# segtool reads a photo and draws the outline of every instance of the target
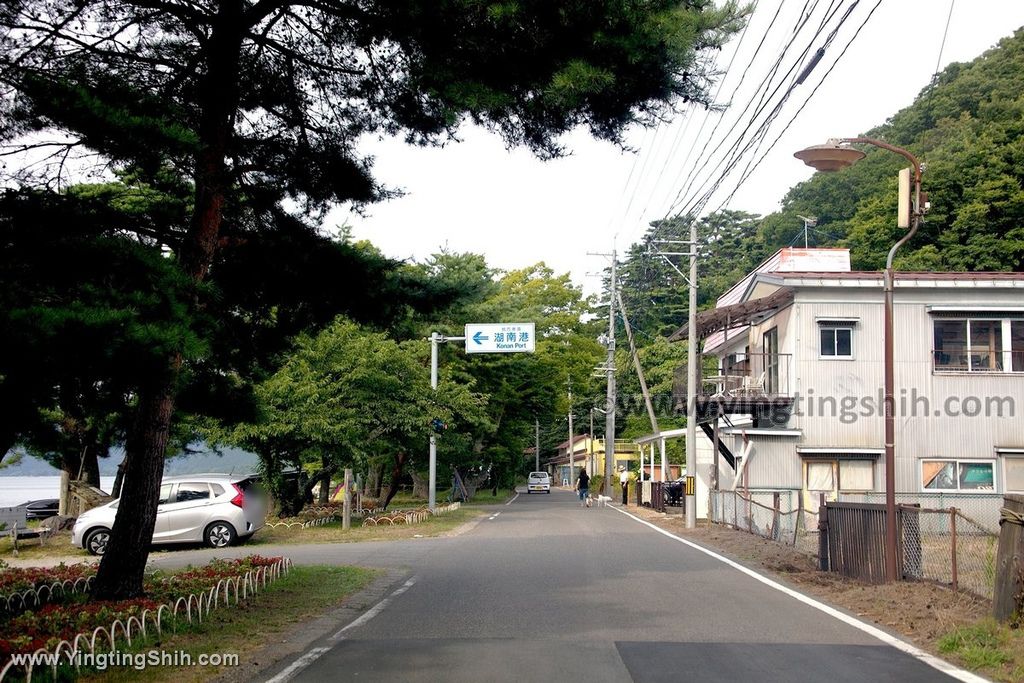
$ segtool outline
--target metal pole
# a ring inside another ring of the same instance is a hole
[[[431,433],[429,447],[429,467],[428,490],[428,506],[431,511],[435,511],[436,503],[436,434]],[[431,389],[436,392],[438,385],[438,344],[440,340],[440,335],[436,331],[431,333]]]
[[[666,440],[662,436],[659,440],[661,463],[661,476],[660,480],[665,483],[668,479],[668,465],[666,449]]]
[[[900,247],[912,238],[918,229],[922,211],[921,200],[921,167],[916,157],[906,150],[868,138],[853,139],[875,145],[902,155],[912,161],[914,174],[914,204],[911,212],[912,218],[910,231],[889,250],[883,278],[884,290],[884,411],[886,526],[886,552],[885,567],[887,580],[891,582],[899,580],[897,515],[895,496],[895,446],[894,331],[894,271],[892,265],[895,254]]]
[[[608,332],[606,369],[607,377],[606,414],[606,428],[604,442],[604,495],[611,495],[614,472],[616,387],[615,382],[615,306],[617,287],[617,266],[616,253],[613,249],[612,255],[609,300],[609,332]]]
[[[690,217],[690,250],[688,322],[687,379],[686,471],[687,477],[696,476],[696,427],[697,417],[696,402],[697,364],[699,360],[699,337],[696,326],[697,288],[697,217]],[[696,495],[685,495],[686,528],[696,528]]]
[[[569,471],[568,479],[570,488],[574,490],[575,484],[574,457],[574,429],[572,405],[572,400],[571,383],[568,394],[569,400],[568,427],[569,433],[568,453]]]
[[[589,458],[588,475],[592,477],[594,474],[594,430],[593,409],[591,407],[590,412],[589,452]]]

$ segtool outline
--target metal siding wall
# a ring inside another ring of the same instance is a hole
[[[797,437],[774,437],[755,435],[749,437],[755,446],[747,468],[749,475],[748,483],[751,488],[797,488],[801,486],[802,472],[800,460],[796,452]],[[739,455],[742,448],[742,439],[735,436],[735,446],[730,444],[734,454]],[[723,488],[731,487],[733,474],[730,474],[728,479],[723,479]],[[732,472],[726,464],[725,471]]]
[[[996,446],[1024,446],[1024,374],[937,375],[932,373],[933,317],[927,310],[927,305],[1021,305],[1020,291],[956,286],[948,283],[942,288],[897,288],[894,311],[896,412],[897,416],[896,463],[897,491],[920,491],[919,460],[926,457],[994,458]],[[880,289],[818,288],[799,290],[793,308],[794,388],[798,393],[800,414],[792,417],[788,426],[803,430],[800,445],[832,447],[882,447],[884,443],[884,419],[879,408],[871,417],[862,416],[859,402],[866,397],[873,403],[879,401],[884,369],[884,313]],[[818,359],[818,317],[846,317],[860,318],[854,333],[854,361],[826,361]],[[983,408],[988,397],[1007,397],[1013,401],[1013,416],[952,417],[944,413],[947,399],[961,407],[963,399],[980,399]],[[848,423],[819,411],[822,397],[834,397],[840,410],[842,398],[857,399],[856,419]],[[876,488],[884,488],[882,462],[876,468]],[[1001,466],[996,467],[996,489],[1001,490]],[[914,402],[914,390],[929,403]],[[814,402],[815,415],[810,415],[808,401]]]

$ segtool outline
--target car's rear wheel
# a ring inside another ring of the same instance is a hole
[[[231,545],[237,540],[237,534],[233,526],[229,523],[221,521],[210,524],[206,529],[204,535],[204,540],[207,545],[214,548],[223,548]]]
[[[86,536],[84,542],[85,549],[92,555],[100,556],[104,554],[110,537],[110,531],[105,528],[100,528],[90,531]]]

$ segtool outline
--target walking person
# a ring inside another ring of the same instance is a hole
[[[591,505],[591,501],[589,497],[589,481],[590,479],[584,468],[581,467],[577,480],[576,487],[581,502],[581,506],[590,507]]]
[[[624,506],[628,504],[628,492],[629,474],[625,467],[620,467],[620,475],[619,475],[622,492],[622,503]]]

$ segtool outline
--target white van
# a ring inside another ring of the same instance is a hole
[[[551,484],[550,475],[546,472],[531,472],[528,477],[528,493],[541,492],[550,494]]]

